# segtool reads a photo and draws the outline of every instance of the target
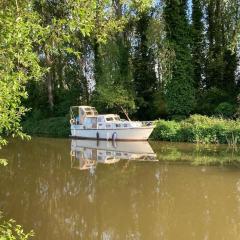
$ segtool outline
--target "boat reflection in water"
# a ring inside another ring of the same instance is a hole
[[[72,140],[71,145],[71,167],[77,169],[82,170],[91,169],[95,168],[98,163],[109,164],[113,164],[118,162],[121,160],[149,161],[158,161],[156,155],[153,151],[150,145],[147,141],[127,142],[104,141],[88,140]]]

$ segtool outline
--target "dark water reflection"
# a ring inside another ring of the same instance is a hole
[[[238,153],[224,147],[197,149],[191,145],[158,143],[151,143],[151,146],[145,145],[106,145],[107,143],[72,142],[67,139],[53,139],[35,138],[29,142],[15,141],[0,152],[0,158],[5,157],[9,159],[9,164],[6,168],[0,167],[0,208],[9,217],[14,218],[27,229],[34,229],[36,235],[35,239],[45,240],[108,239],[181,239],[185,240],[192,239],[239,239],[240,233],[240,176],[238,168],[232,167],[213,167],[193,166],[189,164],[176,164],[174,160],[192,160],[199,163],[204,159],[213,159],[224,158],[224,163],[230,159],[238,159]],[[167,162],[156,161],[156,153],[159,160],[167,160]],[[91,165],[86,165],[84,160],[88,160]],[[83,170],[81,166],[91,166]]]

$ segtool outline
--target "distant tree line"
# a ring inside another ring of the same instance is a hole
[[[130,113],[131,117],[141,119],[171,118],[180,119],[194,113],[209,115],[220,115],[228,117],[237,117],[238,107],[240,96],[239,54],[240,0],[227,1],[223,0],[162,0],[157,1],[143,0],[136,1],[120,0],[23,0],[3,0],[0,4],[0,31],[1,35],[0,54],[0,80],[1,100],[7,105],[1,104],[0,111],[7,113],[0,116],[6,120],[15,118],[14,122],[19,122],[26,109],[31,109],[26,116],[37,119],[59,116],[66,116],[71,105],[89,104],[93,105],[101,112],[119,111],[123,108]],[[20,125],[15,125],[10,120],[6,128],[0,127],[1,133],[11,128],[20,129]],[[15,111],[8,111],[15,108]]]

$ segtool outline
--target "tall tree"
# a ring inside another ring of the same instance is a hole
[[[139,119],[152,118],[154,117],[154,112],[153,105],[154,95],[156,91],[157,84],[157,80],[156,76],[155,67],[154,55],[152,50],[149,46],[148,35],[148,31],[150,23],[151,17],[151,11],[146,10],[139,14],[139,18],[136,24],[136,35],[134,40],[136,43],[134,51],[133,62],[133,68],[134,86],[135,90],[136,100],[138,107],[137,116]]]
[[[26,108],[22,106],[22,100],[28,96],[25,88],[27,82],[32,79],[37,79],[41,76],[42,70],[39,64],[39,60],[37,54],[34,53],[34,46],[41,43],[41,39],[44,35],[44,29],[41,28],[39,16],[33,11],[32,3],[28,1],[13,1],[0,1],[0,34],[1,38],[0,47],[0,146],[3,141],[3,135],[10,135],[15,136],[17,135],[23,137],[22,129],[20,124],[21,118],[26,113]]]
[[[204,57],[205,52],[204,39],[204,35],[203,14],[203,1],[201,0],[192,0],[192,47],[193,67],[193,77],[195,86],[197,89],[205,87],[204,86],[203,80],[204,66],[204,61],[205,55]]]
[[[237,55],[236,48],[231,50],[231,47],[234,41],[236,29],[236,20],[239,16],[239,10],[237,6],[237,1],[208,0],[207,5],[207,22],[208,26],[207,33],[209,45],[208,48],[208,52],[206,68],[206,73],[207,87],[216,87],[220,89],[225,90],[230,93],[234,91],[235,85],[235,73],[237,65]]]
[[[195,92],[193,76],[193,68],[190,45],[191,41],[190,37],[190,30],[186,12],[187,6],[187,0],[166,0],[164,11],[164,15],[166,24],[167,39],[171,47],[175,53],[175,59],[172,65],[172,77],[167,84],[166,97],[167,105],[169,113],[172,114],[186,115],[193,111],[195,106]]]
[[[100,110],[106,111],[106,107],[110,109],[118,107],[118,109],[122,103],[122,107],[126,108],[129,110],[133,110],[135,106],[133,99],[132,80],[130,65],[130,45],[127,33],[129,25],[125,24],[120,31],[114,32],[109,36],[107,42],[99,44],[94,40],[95,68],[95,82],[96,80],[95,92],[93,96],[93,104]],[[124,2],[117,0],[112,1],[113,14],[113,18],[117,21],[124,21],[126,17],[123,12]]]

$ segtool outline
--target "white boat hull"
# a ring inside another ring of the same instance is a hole
[[[92,139],[113,140],[117,140],[122,141],[126,140],[130,141],[143,140],[147,140],[152,132],[154,127],[152,126],[143,127],[135,128],[129,128],[109,129],[84,129],[80,127],[82,126],[76,125],[71,125],[71,137],[88,139]]]

